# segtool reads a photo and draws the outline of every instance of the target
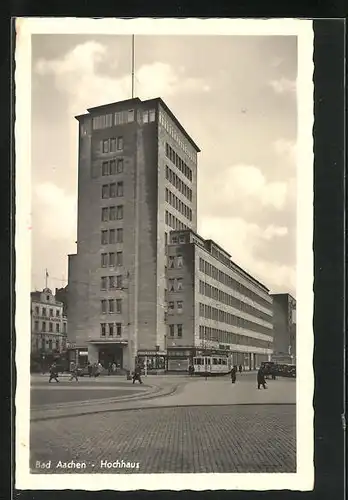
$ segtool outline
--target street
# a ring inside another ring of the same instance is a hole
[[[234,384],[226,377],[208,379],[182,376],[150,376],[144,379],[143,386],[133,384],[129,381],[109,377],[79,382],[64,382],[49,385],[38,377],[32,383],[31,460],[31,473],[126,473],[243,472],[296,472],[296,410],[295,379],[268,380],[267,389],[256,390],[256,373],[242,373]]]

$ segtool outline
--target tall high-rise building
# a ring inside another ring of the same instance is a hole
[[[100,360],[104,365],[114,360],[120,367],[132,369],[138,352],[162,352],[165,348],[166,320],[166,247],[170,230],[197,229],[197,154],[200,150],[161,98],[143,101],[135,98],[89,109],[87,114],[76,117],[79,123],[77,239],[77,253],[69,256],[69,277],[68,294],[70,339],[80,349],[87,349],[90,362]]]

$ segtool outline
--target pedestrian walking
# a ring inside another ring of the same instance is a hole
[[[78,365],[76,363],[72,362],[70,368],[70,377],[69,381],[71,381],[75,379],[78,383]]]
[[[266,388],[265,374],[263,368],[261,367],[258,371],[257,376],[257,380],[258,388],[259,390],[261,385],[265,390]]]
[[[116,374],[117,368],[117,366],[115,362],[113,362],[112,365],[112,373],[115,374]]]
[[[133,385],[137,379],[141,385],[143,383],[141,379],[141,368],[140,366],[136,366],[133,375]]]
[[[59,382],[58,377],[58,368],[56,363],[55,362],[51,365],[50,369],[50,373],[49,382],[50,384],[52,380],[54,380],[58,383]]]
[[[235,366],[233,366],[231,370],[231,381],[233,385],[236,381],[236,375],[237,371]]]
[[[241,374],[243,369],[241,363],[239,366],[239,373]]]
[[[108,376],[110,376],[112,372],[112,363],[110,362],[108,366]]]

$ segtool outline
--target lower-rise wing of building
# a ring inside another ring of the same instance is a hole
[[[227,354],[231,356],[233,365],[241,365],[246,369],[255,369],[264,361],[269,361],[273,350],[272,298],[267,288],[231,261],[230,255],[211,240],[204,240],[190,230],[171,232],[167,253],[167,330],[166,345],[168,370],[187,370],[193,356],[211,353]]]

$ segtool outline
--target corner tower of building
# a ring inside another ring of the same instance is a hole
[[[200,150],[161,98],[143,101],[137,98],[88,109],[86,114],[76,117],[79,123],[77,253],[69,256],[69,277],[68,298],[71,326],[71,339],[80,348],[88,349],[90,362],[101,360],[104,365],[115,360],[123,368],[132,368],[138,351],[144,350],[157,352],[163,350],[166,327],[166,247],[170,230],[189,229],[197,230],[197,154]]]

